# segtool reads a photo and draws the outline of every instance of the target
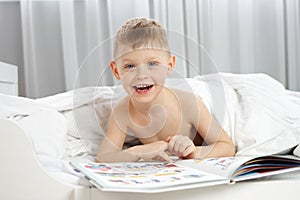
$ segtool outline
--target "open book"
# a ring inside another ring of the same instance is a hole
[[[135,162],[113,163],[105,163],[81,162],[71,161],[70,164],[83,173],[95,186],[104,191],[135,192],[154,193],[207,186],[230,183],[234,183],[239,181],[252,179],[300,170],[300,159],[293,156],[277,156],[248,157],[235,157],[211,158],[199,160],[195,159],[177,160],[172,163],[156,162]]]

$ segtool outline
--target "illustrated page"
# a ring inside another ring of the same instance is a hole
[[[230,179],[232,177],[231,176],[238,167],[251,158],[247,157],[222,157],[220,158],[214,158],[200,159],[196,159],[180,160],[176,161],[176,164],[189,167],[210,173],[220,176],[225,177]]]
[[[218,176],[194,169],[178,165],[174,163],[150,162],[134,162],[132,163],[111,163],[107,164],[103,163],[78,163],[76,164],[81,171],[86,173],[92,179],[97,181],[103,188],[140,188],[147,189],[163,187],[172,187],[172,186],[189,184],[205,182],[209,182],[221,180],[226,180],[222,177]]]

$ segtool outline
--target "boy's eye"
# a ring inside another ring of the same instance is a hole
[[[131,64],[128,64],[123,67],[127,70],[130,70],[135,68],[135,65]]]
[[[157,66],[159,64],[156,62],[150,62],[149,61],[148,66]]]

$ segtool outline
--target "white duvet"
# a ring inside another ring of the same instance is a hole
[[[237,149],[237,155],[263,155],[284,152],[298,145],[300,141],[300,93],[286,90],[278,81],[264,74],[238,74],[220,73],[222,74],[199,77],[193,79],[196,88],[197,82],[202,80],[216,88],[223,87],[226,99],[224,115],[222,112],[224,109],[216,108],[216,117],[224,116],[223,125],[233,139]],[[215,91],[210,98],[218,97],[219,89],[215,89]],[[222,103],[216,101],[215,106]],[[218,100],[224,100],[220,96]],[[218,79],[222,81],[220,85]]]
[[[200,95],[209,109],[232,138],[237,148],[237,155],[263,155],[289,151],[300,143],[300,93],[287,90],[276,80],[264,74],[238,74],[221,73],[186,79],[169,79],[166,84],[169,87],[173,87],[192,90],[195,94]],[[120,85],[113,87],[95,87],[83,88],[35,100],[19,97],[0,95],[0,117],[6,118],[16,121],[27,133],[32,139],[37,155],[44,166],[51,171],[58,173],[59,169],[65,172],[74,174],[66,163],[68,159],[76,157],[91,158],[96,155],[99,144],[105,133],[108,117],[112,107],[125,93]],[[137,141],[132,137],[128,137],[127,142],[132,144]],[[298,147],[294,153],[300,157],[300,151]]]

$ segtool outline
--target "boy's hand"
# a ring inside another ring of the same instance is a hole
[[[193,142],[189,137],[181,135],[175,135],[177,136],[169,137],[167,138],[168,146],[168,151],[173,154],[180,158],[185,158],[192,154],[196,148]]]
[[[133,147],[130,151],[127,151],[138,155],[140,158],[146,161],[155,160],[159,161],[163,161],[172,162],[172,159],[168,156],[166,152],[168,148],[168,143],[164,141],[158,141],[153,143],[137,146]]]

